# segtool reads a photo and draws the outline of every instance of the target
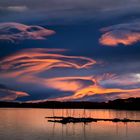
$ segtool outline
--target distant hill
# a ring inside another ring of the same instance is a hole
[[[1,101],[0,103],[0,107],[3,108],[59,108],[66,108],[83,109],[115,109],[132,110],[140,110],[140,98],[130,98],[126,99],[119,99],[112,101],[98,103],[98,102],[67,102],[50,101],[36,102],[7,102]]]

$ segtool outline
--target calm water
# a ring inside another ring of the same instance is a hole
[[[54,123],[49,122],[43,117],[48,116],[53,116],[53,112],[55,115],[74,116],[83,116],[85,111],[81,110],[57,110],[53,111],[49,109],[0,109],[0,140],[55,140],[140,140],[140,123],[124,123],[102,122],[95,122],[87,124],[79,123],[81,124],[69,124],[65,125]],[[86,116],[94,117],[99,118],[113,118],[117,117],[122,118],[127,117],[131,119],[140,119],[140,111],[126,111],[104,110],[86,110],[85,113]]]

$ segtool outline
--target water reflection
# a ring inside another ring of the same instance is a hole
[[[40,109],[0,109],[0,139],[3,140],[11,139],[11,135],[12,136],[12,140],[24,140],[28,139],[33,140],[84,140],[118,140],[139,140],[140,138],[139,133],[140,127],[140,123],[124,123],[102,122],[94,122],[87,124],[82,123],[76,124],[71,123],[66,125],[57,123],[48,122],[48,120],[44,118],[47,116],[54,116],[52,115],[59,116],[70,116],[81,117],[84,115],[99,118],[116,118],[114,117],[122,118],[126,117],[126,113],[127,113],[127,117],[131,119],[140,119],[140,112],[138,111],[125,111],[103,110],[62,110]]]
[[[102,130],[99,130],[100,128],[96,123],[92,123],[86,124],[83,123],[79,124],[65,124],[67,125],[54,123],[52,125],[52,132],[50,136],[52,140],[54,140],[58,139],[58,133],[61,140],[69,139],[78,140],[82,139],[83,140],[90,140],[94,138],[95,140],[98,136],[99,137],[108,136],[110,139],[111,140],[111,138],[115,139],[123,137],[122,138],[125,140],[129,139],[129,135],[128,131],[129,127],[127,123],[121,124],[122,126],[119,127],[120,124],[116,123],[113,129],[113,127],[108,128],[110,127],[109,126],[107,127],[108,124],[104,124],[104,127],[103,126],[102,124],[100,124],[103,128]],[[58,132],[58,128],[57,125],[59,125],[59,131],[61,132]],[[100,136],[99,136],[99,132],[101,133]],[[109,130],[103,130],[104,129],[108,129]],[[104,135],[101,135],[102,134]]]
[[[60,134],[59,132],[60,139],[64,140],[65,139],[71,139],[75,140],[80,139],[84,140],[97,139],[101,139],[106,137],[108,140],[115,139],[117,140],[118,138],[120,139],[127,140],[133,138],[131,137],[130,137],[133,133],[134,128],[135,129],[139,130],[140,124],[132,123],[122,123],[104,122],[97,122],[99,123],[94,122],[93,123],[85,124],[86,123],[74,124],[73,123],[67,124],[61,124],[53,123],[52,132],[52,139],[54,140],[58,139],[58,127],[60,130]],[[139,113],[139,112],[132,113],[130,110],[129,112],[123,111],[103,110],[75,110],[62,110],[63,113],[60,113],[60,110],[54,113],[54,116],[60,116],[62,115],[66,117],[72,117],[74,116],[83,117],[84,114],[87,117],[99,117],[109,118],[118,117],[118,116],[121,118],[128,117],[132,119],[138,119],[140,114]],[[140,137],[135,135],[135,139],[139,139]],[[131,128],[133,127],[133,130]]]

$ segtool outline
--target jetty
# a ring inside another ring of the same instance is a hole
[[[105,121],[116,122],[114,123],[121,122],[125,122],[123,123],[132,122],[140,122],[140,120],[136,120],[125,118],[121,119],[117,118],[110,119],[98,118],[89,118],[91,117],[86,118],[84,117],[80,118],[72,117],[67,117],[56,116],[52,117],[44,117],[48,119],[48,122],[54,122],[63,124],[74,123],[89,123],[94,122]]]

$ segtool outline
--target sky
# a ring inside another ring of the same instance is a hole
[[[95,101],[99,102],[113,100],[120,98],[140,97],[140,64],[139,66],[140,56],[140,4],[140,0],[119,0],[115,1],[111,0],[58,0],[10,0],[1,0],[0,3],[0,101],[50,101],[54,100],[59,101]]]

